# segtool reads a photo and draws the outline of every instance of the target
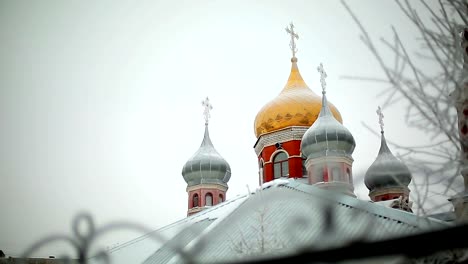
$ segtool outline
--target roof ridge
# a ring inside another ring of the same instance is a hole
[[[182,223],[187,223],[196,218],[223,207],[237,200],[246,196],[247,195],[238,195],[224,202],[211,207],[198,213],[185,218],[180,219],[176,221],[164,226],[147,233],[141,235],[125,242],[108,250],[109,253],[115,252],[139,242],[148,238],[152,236],[153,233],[157,232],[161,233],[161,232],[173,227]],[[205,220],[214,220],[218,218],[211,218],[203,218],[199,220],[194,222],[195,223]],[[161,241],[162,244],[168,241]]]
[[[439,220],[428,217],[422,216],[396,209],[372,203],[345,195],[345,194],[327,191],[314,186],[295,181],[290,181],[285,187],[311,195],[316,195],[331,201],[333,201],[342,206],[347,206],[378,216],[401,222],[414,227],[423,229],[428,227],[444,226],[449,226],[450,224]],[[313,188],[314,192],[313,194],[304,190],[296,188],[298,186],[302,186],[308,188]],[[291,185],[294,182],[296,186]],[[347,199],[350,203],[346,203]],[[340,200],[336,199],[340,197]]]

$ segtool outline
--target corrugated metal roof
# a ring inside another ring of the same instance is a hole
[[[193,224],[189,227],[184,229],[175,236],[167,243],[165,244],[142,263],[147,264],[166,263],[172,259],[176,253],[175,248],[182,248],[186,246],[190,242],[200,235],[203,230],[211,224],[215,220],[209,219],[204,219],[204,220],[197,222]]]
[[[220,263],[252,257],[292,254],[304,248],[313,249],[336,247],[357,241],[375,241],[449,226],[445,222],[418,216],[413,214],[326,190],[294,180],[284,181],[275,184],[267,184],[268,188],[260,189],[249,195],[239,196],[161,229],[167,234],[167,230],[178,230],[179,234],[173,234],[171,240],[162,247],[153,248],[152,254],[146,254],[145,264],[166,263],[181,263],[182,259],[169,249],[175,244],[184,249],[194,261],[202,263]],[[142,247],[147,243],[143,240],[138,242]],[[132,260],[141,259],[141,256],[136,256]]]
[[[195,257],[195,261],[203,263],[231,261],[248,257],[279,254],[291,254],[305,248],[321,248],[338,247],[356,241],[373,241],[410,234],[434,228],[441,228],[447,226],[442,222],[423,218],[407,212],[385,207],[344,195],[320,189],[314,186],[291,181],[290,183],[279,188],[270,188],[261,191],[252,196],[223,221],[218,223],[202,240],[204,246]]]
[[[217,221],[222,220],[225,216],[230,214],[233,210],[247,199],[247,195],[240,195],[231,199],[205,210],[186,218],[182,219],[164,227],[136,238],[118,246],[108,251],[108,253],[112,264],[143,263],[161,249],[166,247],[166,250],[161,250],[161,252],[167,252],[167,245],[172,244],[182,237],[187,238],[187,243],[194,241],[194,237],[187,237],[192,232],[196,233],[199,227],[204,227],[202,231],[212,224],[216,224]],[[170,258],[160,258],[153,257],[153,263],[166,263]],[[165,243],[161,243],[156,235],[157,233],[168,241]],[[101,263],[97,258],[91,258],[88,263]],[[193,226],[195,226],[195,230],[192,231]]]

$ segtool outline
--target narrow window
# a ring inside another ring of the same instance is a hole
[[[199,205],[199,198],[198,194],[194,194],[193,197],[193,207],[198,207]]]
[[[219,203],[222,203],[223,201],[223,195],[221,194],[219,194]]]
[[[205,205],[208,206],[212,206],[213,202],[213,197],[211,193],[207,193],[205,197]]]
[[[274,157],[273,161],[274,171],[274,178],[276,179],[282,177],[288,177],[289,173],[288,157],[286,153],[284,152],[280,152]]]
[[[303,176],[307,176],[308,175],[306,166],[305,162],[306,164],[306,158],[304,157],[302,157],[302,174]]]
[[[315,176],[316,182],[324,182],[324,169],[321,167],[320,167],[316,169],[316,174]]]
[[[333,181],[339,181],[340,179],[340,169],[336,167],[335,166],[332,170],[332,177]]]
[[[259,165],[259,184],[261,185],[265,182],[264,173],[264,165],[263,160],[260,160]]]

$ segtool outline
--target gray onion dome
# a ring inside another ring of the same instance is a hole
[[[210,139],[208,129],[208,124],[205,124],[205,131],[202,143],[199,149],[185,164],[182,171],[182,174],[189,187],[190,186],[207,183],[218,184],[225,185],[226,187],[231,175],[231,170],[229,165],[226,161],[215,149]]]
[[[381,145],[378,156],[371,166],[370,166],[365,175],[365,184],[369,190],[373,190],[377,188],[384,187],[407,187],[409,184],[412,178],[411,174],[407,166],[399,160],[393,155],[388,147],[384,136],[384,132],[382,131],[381,141]]]
[[[301,148],[303,154],[308,158],[313,158],[323,156],[351,156],[355,147],[355,142],[353,137],[347,128],[337,121],[331,112],[327,102],[325,92],[323,92],[321,111],[318,118],[302,137]]]

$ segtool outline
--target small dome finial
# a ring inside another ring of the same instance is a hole
[[[206,99],[202,101],[202,106],[204,106],[204,111],[203,113],[205,121],[205,125],[208,125],[210,116],[210,110],[214,109],[210,102],[208,97],[206,97]]]
[[[317,68],[317,70],[320,74],[321,75],[320,80],[322,88],[322,94],[325,94],[326,92],[326,83],[327,73],[325,71],[322,63],[320,63],[320,64]]]
[[[382,135],[384,132],[384,124],[383,120],[384,116],[382,110],[380,106],[379,105],[376,111],[376,112],[379,117],[379,123],[381,130]]]
[[[297,52],[298,51],[296,45],[295,40],[299,39],[299,35],[294,31],[294,25],[291,21],[289,27],[286,27],[285,29],[288,34],[290,34],[291,39],[290,42],[290,47],[293,55],[291,60],[292,62],[296,62],[297,60],[296,56],[295,56]]]

